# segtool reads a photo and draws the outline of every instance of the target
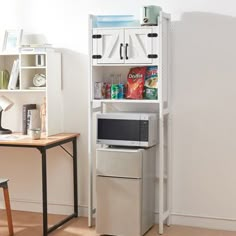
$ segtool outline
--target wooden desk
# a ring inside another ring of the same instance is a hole
[[[75,217],[78,217],[78,200],[77,177],[77,138],[80,134],[70,133],[61,133],[53,136],[45,137],[43,134],[40,140],[32,140],[26,136],[26,138],[17,140],[0,140],[0,146],[17,147],[35,148],[39,150],[41,154],[42,164],[42,195],[43,217],[43,236],[47,236],[48,234],[56,229],[68,221]],[[73,177],[74,199],[74,213],[66,217],[66,218],[49,228],[48,227],[48,223],[47,200],[47,166],[46,164],[47,150],[56,146],[60,146],[64,151],[72,157],[73,161]],[[68,152],[65,148],[60,145],[67,143],[72,141],[73,149],[72,154]]]

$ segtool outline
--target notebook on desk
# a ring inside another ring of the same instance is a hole
[[[19,135],[12,134],[8,135],[0,135],[0,141],[10,141],[13,140],[11,141],[18,140],[19,140],[27,138],[27,136],[23,135]]]

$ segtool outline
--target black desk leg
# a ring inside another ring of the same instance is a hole
[[[48,232],[48,223],[47,206],[47,174],[46,157],[46,149],[42,148],[41,152],[42,158],[42,192],[43,210],[43,236],[47,236]]]
[[[73,175],[74,191],[74,211],[75,217],[78,217],[78,195],[77,174],[77,140],[76,136],[73,140]]]

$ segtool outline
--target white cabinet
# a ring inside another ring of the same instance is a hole
[[[23,104],[30,104],[35,103],[38,110],[45,100],[46,106],[45,132],[47,136],[59,133],[63,131],[62,118],[61,120],[62,108],[62,101],[61,78],[61,53],[53,51],[49,51],[47,52],[28,53],[8,54],[0,54],[0,70],[7,70],[11,75],[12,68],[15,60],[19,59],[19,72],[18,81],[15,87],[11,90],[5,89],[0,89],[0,95],[4,95],[10,98],[14,102],[14,106],[8,112],[10,113],[9,117],[14,117],[14,119],[9,119],[7,125],[11,129],[16,132],[22,132],[22,108]],[[46,83],[39,87],[35,86],[33,79],[38,73],[46,77]],[[37,60],[40,55],[41,61]],[[15,117],[19,117],[19,119],[15,119]]]
[[[155,160],[156,146],[146,149],[112,148],[103,148],[97,149],[96,174],[97,207],[96,230],[98,234],[125,236],[142,236],[147,230],[151,228],[154,223],[154,202]]]
[[[112,64],[116,63],[121,64],[151,64],[155,62],[158,57],[157,52],[157,45],[155,42],[158,35],[157,32],[157,27],[142,27],[137,28],[107,29],[93,29],[93,33],[92,37],[93,41],[93,64]]]

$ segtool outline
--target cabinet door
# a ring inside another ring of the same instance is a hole
[[[142,184],[141,179],[103,177],[97,176],[96,179],[97,198],[96,217],[96,232],[99,234],[126,236],[141,236],[141,188]]]
[[[94,29],[93,32],[93,56],[94,64],[103,64],[124,63],[124,57],[123,53],[124,51],[124,33],[123,29]]]
[[[145,29],[125,29],[125,43],[124,48],[125,46],[125,63],[138,64],[136,63],[145,64],[151,64],[153,61],[153,50],[153,37],[148,37],[148,34],[152,33],[153,29],[152,28],[148,29],[144,28]]]
[[[142,149],[136,149],[138,150],[130,149],[132,150],[128,149],[127,150],[123,149],[107,148],[96,149],[96,173],[97,175],[108,176],[123,177],[132,178],[141,178],[142,176],[142,153],[143,153]]]

